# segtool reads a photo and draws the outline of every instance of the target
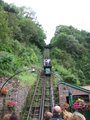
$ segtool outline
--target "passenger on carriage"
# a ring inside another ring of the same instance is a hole
[[[51,64],[51,60],[49,59],[44,59],[44,66],[50,66]]]
[[[51,63],[51,59],[48,59],[48,64],[50,67]]]

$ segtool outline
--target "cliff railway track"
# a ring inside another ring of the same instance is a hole
[[[52,74],[51,76],[51,70],[50,73],[50,74],[47,74],[46,76],[44,69],[46,69],[47,66],[44,66],[46,67],[42,69],[44,70],[41,70],[38,80],[36,82],[35,89],[34,87],[34,92],[32,97],[31,102],[28,102],[27,106],[21,119],[24,120],[44,120],[44,115],[45,111],[52,111],[52,107],[53,107],[55,102],[54,97],[53,81],[53,76]],[[49,53],[49,49],[45,49],[44,53],[44,57],[45,59],[49,59],[50,54]],[[50,71],[51,69],[51,65],[50,67]]]
[[[36,84],[33,96],[31,101],[32,102],[28,104],[26,109],[23,115],[22,120],[35,120],[33,119],[38,120],[44,120],[44,112],[47,111],[52,111],[52,107],[54,106],[54,99],[53,86],[52,77],[46,76],[41,74],[39,79]]]

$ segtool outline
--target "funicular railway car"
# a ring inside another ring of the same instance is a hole
[[[52,69],[51,60],[49,59],[44,59],[44,74],[47,76],[51,76]]]

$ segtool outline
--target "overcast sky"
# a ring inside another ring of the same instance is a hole
[[[56,27],[56,26],[61,25],[71,25],[76,28],[81,30],[82,29],[90,32],[90,0],[3,0],[8,3],[13,3],[17,6],[22,6],[31,7],[36,13],[37,19],[38,21],[42,26],[46,34],[47,34],[47,38],[46,43],[49,43],[51,38],[53,37]]]

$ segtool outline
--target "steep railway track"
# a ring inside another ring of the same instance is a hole
[[[44,51],[44,59],[47,58],[51,57],[50,56],[50,50],[46,48]]]
[[[34,92],[30,105],[29,103],[25,112],[24,112],[22,120],[44,120],[44,115],[45,111],[52,111],[52,107],[54,106],[54,98],[53,83],[53,79],[52,75],[50,76],[45,76],[45,74],[43,74],[43,69],[40,74],[39,78],[36,83],[35,90],[34,88]],[[49,58],[49,51],[47,48],[44,52],[44,58]]]
[[[39,80],[37,81],[34,92],[30,105],[29,107],[28,105],[28,107],[24,113],[22,120],[35,120],[33,119],[38,120],[44,120],[44,112],[47,111],[52,111],[52,107],[54,106],[54,97],[53,90],[52,77],[47,77],[43,75],[43,76],[41,75]]]

